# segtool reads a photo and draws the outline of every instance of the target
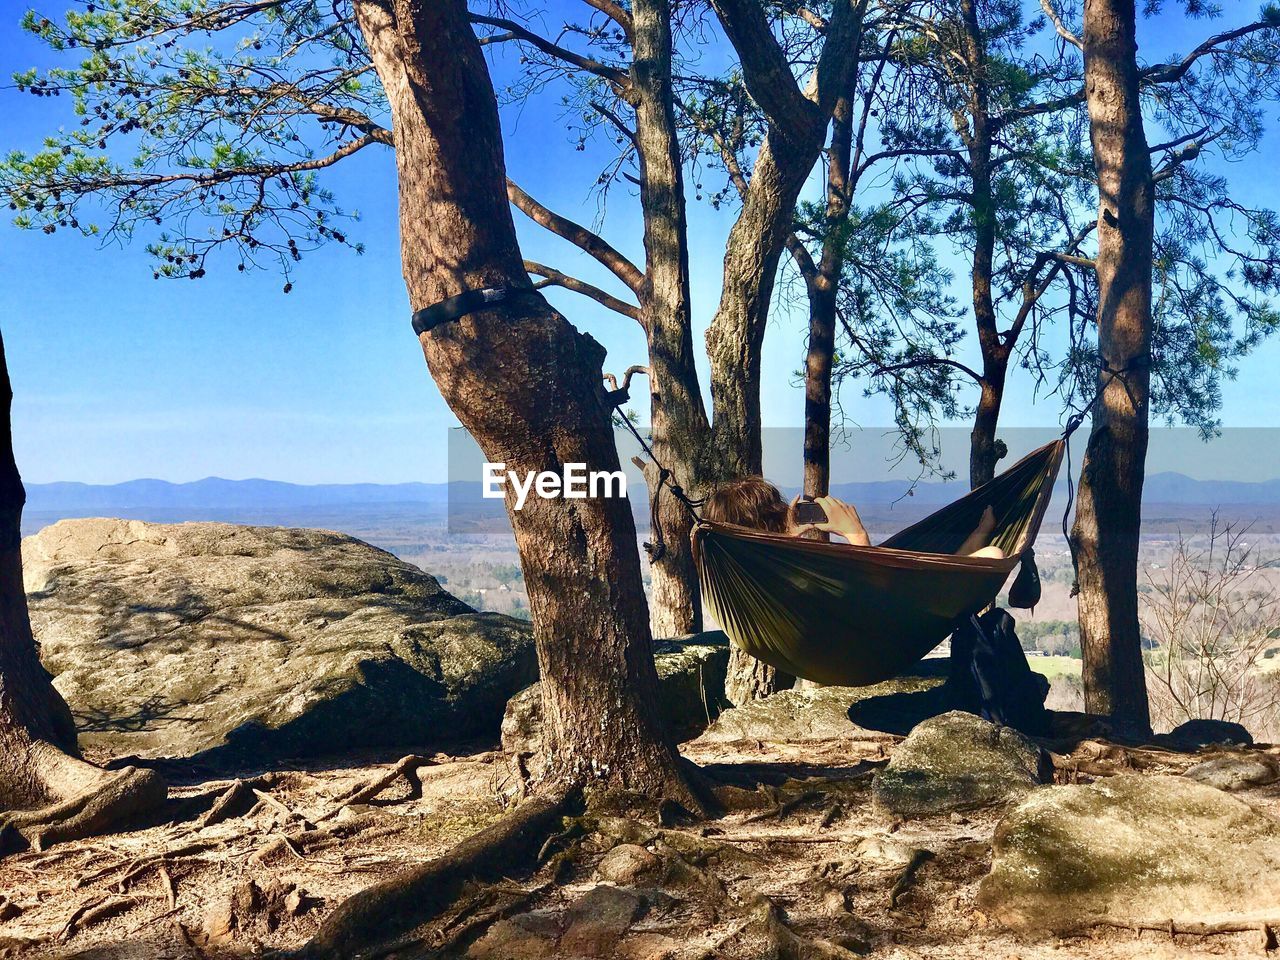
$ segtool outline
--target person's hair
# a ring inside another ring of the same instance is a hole
[[[720,484],[709,495],[703,508],[704,517],[714,522],[738,525],[773,532],[786,532],[789,524],[790,507],[775,486],[760,476],[748,476]]]

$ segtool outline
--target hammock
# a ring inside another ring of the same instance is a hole
[[[863,686],[895,677],[927,654],[964,620],[992,604],[1014,566],[1025,564],[1019,580],[1035,578],[1031,547],[1051,497],[1066,441],[1062,438],[1030,453],[999,476],[877,546],[865,547],[810,540],[699,520],[691,537],[705,603],[733,642],[745,652],[792,675],[825,684]],[[993,507],[997,526],[990,543],[1005,551],[1003,560],[953,555],[977,525],[987,505]]]

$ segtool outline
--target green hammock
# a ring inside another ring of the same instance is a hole
[[[699,520],[691,536],[705,603],[733,642],[747,653],[790,674],[824,684],[869,685],[898,675],[946,638],[961,621],[989,606],[1033,542],[1049,502],[1066,442],[1060,439],[1036,450],[992,480],[877,546],[863,547],[804,539]],[[997,529],[990,543],[1006,552],[1004,560],[953,555],[977,525],[987,505],[994,509]]]

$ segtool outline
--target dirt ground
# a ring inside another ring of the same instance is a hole
[[[0,957],[136,958],[146,960],[257,956],[302,945],[342,898],[400,869],[425,861],[499,818],[517,785],[509,759],[498,751],[475,751],[395,762],[380,756],[214,778],[176,766],[169,770],[172,800],[157,822],[133,831],[0,859]],[[990,867],[990,843],[998,811],[973,812],[898,824],[876,817],[868,800],[870,778],[892,751],[896,737],[864,741],[686,745],[686,754],[720,781],[738,784],[736,808],[720,819],[681,826],[631,826],[687,869],[650,898],[648,909],[621,938],[587,955],[678,960],[783,956],[1030,960],[1053,957],[1124,958],[1262,956],[1258,933],[1202,937],[1108,929],[1069,939],[1020,940],[999,929],[973,906],[978,882]],[[611,843],[588,837],[561,863],[511,877],[496,899],[535,917],[556,917],[599,884],[595,866]],[[501,940],[498,927],[515,908],[459,911],[387,957],[466,956],[519,960],[539,941]],[[1058,771],[1062,780],[1086,779],[1124,768],[1177,773],[1203,756],[1150,751],[1118,751],[1086,741]],[[1252,804],[1280,817],[1280,784],[1248,793]]]

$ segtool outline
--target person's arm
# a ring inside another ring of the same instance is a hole
[[[806,525],[805,529],[814,529],[838,535],[846,539],[852,544],[862,546],[871,546],[870,539],[855,508],[835,498],[827,496],[816,498],[815,502],[821,505],[828,519],[825,523]]]

